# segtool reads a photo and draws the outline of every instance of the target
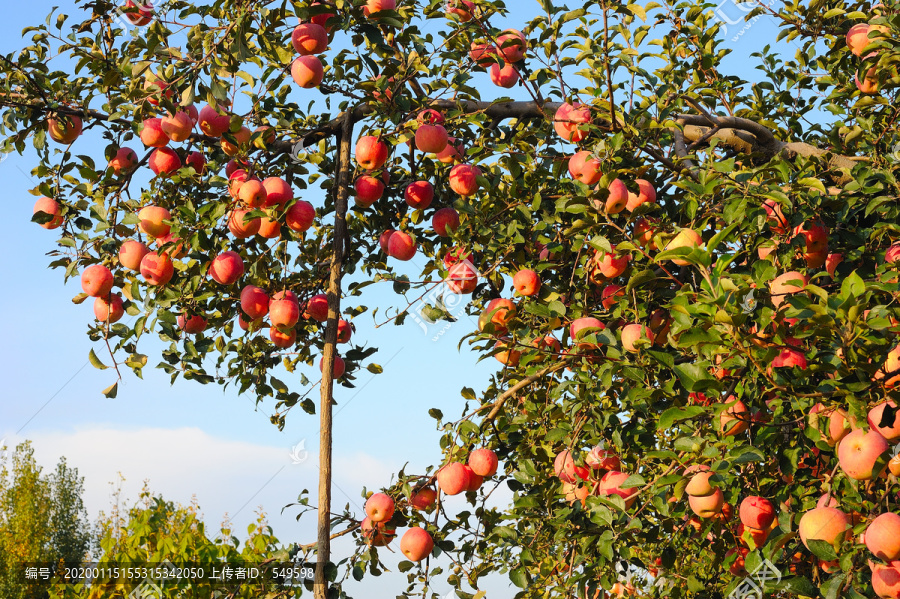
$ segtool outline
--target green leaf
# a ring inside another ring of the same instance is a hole
[[[118,381],[102,391],[103,395],[111,399],[116,398],[117,394]]]
[[[671,427],[673,423],[688,419],[693,418],[705,412],[705,408],[698,406],[689,406],[685,407],[675,407],[667,409],[661,416],[656,430],[665,430]]]
[[[527,573],[524,568],[518,568],[510,571],[509,577],[512,583],[518,587],[523,589],[527,588],[529,582],[528,578]]]
[[[833,561],[838,559],[833,546],[829,543],[825,541],[814,539],[807,539],[810,551],[820,559],[826,561]]]
[[[712,380],[712,377],[705,366],[695,363],[687,363],[685,364],[674,365],[674,369],[684,387],[690,392],[697,390],[699,382]]]
[[[382,374],[383,372],[383,367],[378,364],[374,363],[370,363],[367,367],[368,371],[374,374]]]
[[[96,355],[92,348],[89,353],[89,360],[92,366],[100,370],[104,370],[108,368],[105,364],[104,365]]]
[[[639,5],[635,4],[628,4],[626,8],[634,15],[641,19],[642,21],[647,22],[647,16],[644,8]]]
[[[859,297],[865,294],[865,283],[855,270],[844,279],[841,285],[841,294],[845,297],[849,297],[854,296]]]
[[[398,563],[398,570],[401,572],[406,572],[412,569],[415,564],[410,561],[404,560]]]

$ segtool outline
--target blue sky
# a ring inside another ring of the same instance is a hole
[[[35,198],[26,191],[36,185],[28,173],[37,161],[30,151],[24,157],[12,154],[0,163],[0,177],[7,192],[4,236],[0,237],[0,275],[5,293],[0,294],[0,324],[5,342],[0,350],[0,377],[5,382],[0,409],[0,439],[11,445],[32,438],[39,461],[50,468],[62,454],[85,476],[86,498],[92,516],[109,505],[110,485],[122,472],[126,497],[136,498],[144,480],[170,500],[188,503],[195,493],[210,525],[230,513],[239,532],[253,519],[256,506],[266,509],[277,536],[284,542],[310,543],[315,538],[312,515],[297,525],[293,512],[279,513],[304,487],[316,495],[318,417],[294,413],[282,432],[268,422],[272,403],[255,408],[252,397],[239,397],[234,390],[181,381],[170,387],[168,375],[148,366],[141,381],[127,372],[115,400],[106,399],[99,392],[116,380],[112,370],[98,371],[86,363],[91,344],[84,331],[93,317],[90,302],[75,306],[70,299],[81,291],[77,279],[64,287],[61,271],[48,270],[46,252],[54,250],[56,235],[29,222]],[[468,318],[455,323],[435,342],[432,337],[447,323],[436,324],[426,334],[409,319],[404,327],[386,326],[375,331],[370,314],[356,319],[355,341],[366,340],[381,350],[374,360],[384,366],[384,374],[377,376],[361,371],[354,391],[338,386],[335,425],[335,505],[348,504],[361,514],[360,490],[389,484],[389,476],[409,462],[408,471],[419,471],[441,459],[430,408],[439,407],[448,417],[461,414],[465,402],[458,393],[462,386],[482,390],[499,364],[490,359],[478,364],[467,348],[457,349],[458,340],[475,327]],[[72,13],[68,0],[33,0],[27,3],[7,3],[0,25],[0,50],[6,55],[22,47],[21,29],[43,21],[55,3]],[[742,76],[753,77],[746,67],[748,54],[773,41],[778,30],[764,17],[728,46],[737,50],[727,61]],[[364,296],[366,305],[386,307],[400,303],[387,285]],[[527,18],[540,10],[538,2],[523,2],[505,24],[521,27]],[[504,95],[525,96],[494,89],[485,73],[477,79],[485,98]],[[406,579],[383,577],[377,584],[396,591]],[[87,139],[78,142],[102,159],[102,146]],[[158,362],[158,343],[144,347],[152,365]],[[733,18],[742,13],[729,3],[726,12]],[[291,454],[295,455],[309,458],[296,465]],[[318,206],[321,198],[305,197]]]

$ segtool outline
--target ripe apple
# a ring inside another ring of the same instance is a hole
[[[86,267],[81,276],[81,284],[83,292],[90,296],[95,297],[108,297],[114,284],[114,278],[110,270],[105,266],[97,264]]]
[[[581,339],[588,335],[594,334],[606,328],[604,324],[598,319],[591,317],[584,317],[573,320],[570,325],[569,332],[570,338],[575,342],[579,348],[586,349],[592,349],[597,347],[596,344],[581,342]]]
[[[415,145],[418,150],[425,153],[439,153],[446,149],[450,137],[442,124],[432,124],[424,121],[415,132]]]
[[[141,260],[151,250],[144,244],[135,240],[126,240],[120,248],[119,255],[119,261],[121,265],[127,269],[134,271],[139,271]]]
[[[198,334],[205,330],[207,323],[206,319],[199,315],[192,315],[187,319],[183,313],[177,317],[177,324],[186,334]]]
[[[168,210],[164,208],[156,206],[146,206],[139,211],[138,216],[140,220],[139,227],[143,233],[152,237],[162,237],[169,234],[170,230],[170,226],[163,221],[169,220],[171,216]]]
[[[346,373],[346,368],[344,360],[339,356],[335,355],[334,360],[334,364],[332,372],[332,377],[335,379],[339,379]],[[319,365],[320,367],[320,372],[324,372],[324,357],[320,359]]]
[[[381,179],[368,175],[362,175],[356,180],[355,187],[355,204],[360,207],[367,208],[369,207],[382,197],[385,187]]]
[[[165,252],[171,257],[175,259],[183,258],[187,253],[187,249],[181,238],[175,236],[171,233],[155,239],[157,247],[161,249],[165,247]]]
[[[681,229],[677,235],[666,245],[666,250],[671,250],[684,247],[696,248],[702,246],[702,238],[698,233],[690,229]],[[671,261],[680,266],[685,266],[691,263],[686,260],[678,258]]]
[[[556,455],[553,466],[554,470],[554,474],[564,482],[569,483],[575,483],[579,479],[588,479],[588,475],[586,469],[580,471],[575,463],[571,452],[567,450],[563,450]]]
[[[494,348],[502,350],[494,354],[494,358],[498,360],[501,363],[513,367],[517,366],[521,358],[522,352],[514,347],[512,340],[508,337],[503,337],[495,343]]]
[[[834,278],[837,266],[843,261],[843,255],[840,253],[833,253],[826,256],[825,266],[826,270],[831,277]]]
[[[325,12],[311,16],[309,20],[311,22],[325,27],[327,32],[330,33],[331,27],[327,25],[329,19],[336,16],[335,13]],[[333,5],[327,2],[314,1],[308,6],[312,9],[317,9],[317,7],[327,7],[329,8]]]
[[[556,338],[550,335],[547,335],[543,337],[538,337],[531,341],[531,345],[542,352],[554,354],[559,354],[561,350],[561,344]],[[537,359],[539,360],[543,360],[543,356]]]
[[[363,12],[365,16],[370,17],[374,14],[386,10],[396,10],[396,0],[367,0],[366,4],[363,7]]]
[[[93,309],[96,319],[101,322],[105,322],[112,324],[120,320],[124,314],[124,310],[123,301],[120,295],[116,294],[109,294],[108,298],[106,297],[97,297],[94,302]]]
[[[591,490],[589,485],[584,483],[564,483],[562,485],[562,493],[564,494],[566,502],[573,504],[577,501],[581,502],[583,508],[586,506],[586,499],[590,494]]]
[[[238,199],[239,197],[240,190],[245,183],[249,181],[259,181],[258,177],[251,177],[249,173],[242,169],[234,170],[229,177],[229,193],[234,199]]]
[[[638,340],[642,339],[650,343],[647,345],[652,345],[652,340],[654,336],[653,332],[645,325],[638,323],[632,323],[623,327],[621,331],[621,340],[623,348],[630,353],[639,351],[635,344]]]
[[[641,205],[645,203],[656,203],[656,191],[651,183],[643,179],[636,179],[636,183],[638,186],[639,192],[636,194],[629,192],[629,197],[626,205],[626,209],[631,212],[638,208]]]
[[[747,527],[742,523],[740,523],[737,528],[736,535],[740,541],[746,545],[749,549],[754,550],[764,546],[770,532],[769,530],[764,530]],[[773,519],[773,525],[776,523]]]
[[[349,343],[352,333],[352,325],[347,321],[342,319],[337,322],[337,343]]]
[[[448,0],[447,5],[447,14],[457,17],[460,22],[469,22],[472,18],[472,14],[475,10],[475,6],[473,2],[469,0]]]
[[[628,202],[628,190],[624,183],[619,179],[615,179],[610,184],[608,189],[609,194],[604,206],[605,211],[609,214],[616,214],[624,210]]]
[[[319,322],[324,322],[328,320],[328,315],[329,309],[327,296],[324,294],[319,294],[310,298],[307,302],[305,309],[305,316]]]
[[[735,436],[744,433],[749,429],[750,423],[750,412],[746,405],[732,396],[727,399],[728,403],[735,402],[729,407],[720,414],[720,424],[719,428],[724,436]]]
[[[568,165],[569,174],[572,178],[590,186],[598,183],[602,177],[601,162],[593,156],[590,152],[583,150],[575,153],[569,160]]]
[[[527,41],[524,35],[519,31],[515,29],[506,29],[497,39],[497,47],[501,56],[504,58],[507,63],[515,63],[523,60],[527,47]]]
[[[617,302],[617,298],[625,296],[625,288],[619,285],[612,284],[606,286],[601,293],[601,304],[604,309],[607,310],[611,309]]]
[[[363,168],[369,170],[373,170],[381,168],[387,162],[389,151],[387,144],[375,136],[363,136],[358,139],[355,150],[355,157],[358,164]]]
[[[651,249],[656,249],[656,245],[653,240],[656,230],[652,223],[657,222],[652,219],[641,217],[636,220],[634,226],[634,241],[639,245],[643,247],[645,246]]]
[[[885,512],[873,519],[865,531],[865,543],[868,549],[877,557],[886,561],[892,561],[900,558],[900,515],[889,512]]]
[[[537,294],[541,287],[541,280],[538,274],[534,271],[530,269],[521,269],[513,276],[513,286],[520,295],[527,296],[533,296]]]
[[[622,275],[625,271],[630,260],[630,254],[624,254],[617,256],[613,254],[598,252],[594,257],[596,268],[600,275],[608,279],[612,279]]]
[[[886,599],[895,599],[900,598],[900,565],[895,561],[887,565],[869,562],[872,573],[871,580],[874,593],[878,597]]]
[[[363,537],[369,545],[379,547],[386,546],[396,538],[396,529],[389,526],[386,522],[376,523],[372,522],[370,518],[366,516],[360,526],[360,529]]]
[[[236,209],[229,214],[228,223],[228,227],[231,233],[238,239],[246,239],[258,233],[260,225],[260,218],[246,219],[250,211],[241,209]]]
[[[708,519],[713,517],[721,512],[724,504],[724,497],[722,491],[716,487],[713,493],[707,496],[689,496],[689,506],[694,513],[701,518]]]
[[[435,504],[437,496],[436,491],[430,487],[426,487],[412,492],[409,502],[410,506],[418,510],[427,510]]]
[[[817,507],[805,513],[801,518],[798,525],[800,538],[804,545],[809,549],[808,540],[820,540],[832,544],[837,549],[841,542],[849,536],[848,528],[850,524],[848,517],[841,510],[831,507]]]
[[[143,89],[147,94],[146,101],[153,106],[159,106],[161,96],[171,100],[173,96],[173,90],[169,88],[169,84],[158,76],[151,73],[146,77],[143,85]]]
[[[167,146],[170,140],[162,128],[162,118],[148,118],[143,121],[140,133],[140,138],[144,145],[148,147],[161,148]]]
[[[591,123],[591,118],[590,107],[586,105],[578,103],[574,104],[564,103],[557,110],[554,116],[554,128],[557,134],[565,140],[574,143],[578,143],[584,140],[588,136],[588,131],[582,130],[578,127]]]
[[[772,361],[769,368],[796,367],[802,369],[807,369],[807,361],[804,353],[795,349],[787,348],[783,348],[780,352]]]
[[[181,159],[175,150],[167,147],[154,149],[148,160],[148,165],[154,174],[168,177],[179,170],[182,166]]]
[[[777,308],[781,305],[788,295],[801,292],[808,283],[809,278],[795,271],[790,271],[775,278],[770,284],[770,294],[773,305]],[[801,284],[798,287],[797,283]]]
[[[116,174],[129,173],[136,167],[139,161],[138,157],[133,149],[126,147],[122,147],[117,150],[116,154],[110,161],[108,166]]]
[[[161,119],[160,126],[162,131],[169,140],[176,142],[181,142],[190,138],[194,124],[189,114],[185,111],[178,110],[173,114],[169,114]]]
[[[234,141],[233,143],[223,135],[220,145],[224,153],[229,156],[235,156],[240,153],[242,149],[246,149],[251,141],[252,133],[248,127],[242,126],[237,132],[227,132]]]
[[[468,465],[465,466],[469,477],[469,484],[467,488],[466,487],[466,492],[475,492],[482,486],[484,477],[476,475]]]
[[[316,56],[309,55],[296,58],[293,62],[291,68],[291,75],[296,84],[305,89],[309,89],[318,87],[324,78],[324,68],[320,59]]]
[[[762,530],[770,527],[775,520],[776,514],[773,504],[767,499],[757,496],[749,496],[742,501],[739,510],[740,519],[745,527]]]
[[[437,234],[441,237],[448,237],[452,236],[452,232],[456,230],[460,225],[459,213],[453,208],[447,207],[439,209],[435,212],[432,218],[432,227]]]
[[[711,477],[716,473],[709,471],[708,467],[700,465],[704,470],[695,473],[690,479],[685,489],[686,493],[691,496],[707,496],[713,494],[717,487],[713,486],[710,481]],[[687,469],[685,474],[690,473]]]
[[[450,137],[448,140],[448,145],[444,150],[436,154],[435,156],[441,163],[449,164],[461,162],[464,154],[463,146],[457,142],[455,138]]]
[[[309,229],[314,222],[316,213],[312,204],[304,200],[297,200],[288,210],[285,215],[285,220],[288,227],[295,232],[303,232]]]
[[[493,44],[484,42],[477,42],[473,41],[470,47],[469,57],[481,67],[487,67],[495,63],[498,56],[497,48]]]
[[[479,274],[472,263],[467,259],[449,266],[448,275],[445,281],[446,285],[453,293],[460,294],[468,294],[474,291],[478,282]]]
[[[416,241],[407,233],[402,231],[395,231],[388,240],[388,255],[402,261],[409,261],[415,256],[417,249]]]
[[[294,192],[290,185],[283,179],[279,177],[269,177],[261,182],[266,192],[266,196],[265,207],[279,206],[283,206],[294,199]]]
[[[467,197],[475,195],[479,187],[477,178],[483,174],[477,166],[466,164],[460,164],[453,167],[450,172],[449,179],[450,186],[453,191],[462,196]]]
[[[827,251],[828,237],[828,230],[823,224],[815,222],[805,222],[794,229],[794,236],[802,236],[805,242],[807,253],[821,253]]]
[[[194,151],[189,154],[185,160],[185,165],[193,168],[197,174],[202,175],[205,173],[206,167],[206,158],[200,151]]]
[[[295,345],[296,341],[296,330],[292,329],[286,332],[279,330],[276,326],[272,326],[269,330],[270,339],[275,346],[282,349],[286,349]]]
[[[621,486],[630,476],[626,473],[615,471],[607,471],[597,484],[596,495],[618,495],[624,499],[626,510],[630,508],[636,500],[639,492],[639,488],[622,488]]]
[[[867,417],[867,421],[871,429],[879,432],[888,442],[900,439],[900,413],[896,413],[892,424],[889,424],[883,427],[880,426],[886,406],[890,406],[893,410],[897,408],[895,401],[890,400],[880,404],[870,410]]]
[[[260,225],[258,233],[261,237],[268,239],[274,239],[280,237],[280,223],[273,218],[267,216],[260,218]]]
[[[592,448],[585,459],[586,465],[593,470],[613,470],[618,471],[621,466],[620,458],[613,451],[602,448],[599,445]]]
[[[495,298],[489,302],[479,318],[478,325],[479,330],[483,330],[487,323],[493,323],[495,334],[501,334],[505,333],[510,322],[515,318],[517,311],[516,305],[510,300],[503,298]]]
[[[400,549],[403,554],[407,559],[414,562],[418,562],[424,559],[430,555],[434,546],[434,542],[432,536],[425,530],[417,526],[408,529],[401,539]]]
[[[292,33],[292,44],[296,52],[301,55],[310,55],[324,53],[328,46],[328,33],[322,25],[314,23],[304,23],[297,26]]]
[[[486,448],[481,448],[475,450],[470,453],[468,461],[468,465],[477,476],[490,477],[497,473],[498,465],[498,458],[494,451]]]
[[[81,135],[83,128],[83,124],[80,117],[72,115],[60,115],[60,116],[48,119],[48,133],[51,139],[56,142],[65,145],[71,145]]]
[[[861,429],[857,429],[846,435],[840,442],[838,446],[838,453],[839,465],[848,477],[857,480],[869,480],[877,477],[885,468],[889,459],[889,444],[881,434],[874,430],[868,431]]]
[[[422,180],[414,182],[407,186],[404,192],[404,197],[407,204],[413,208],[418,209],[427,209],[430,205],[434,197],[434,187],[427,181]]]
[[[367,500],[365,504],[365,512],[371,521],[376,523],[388,521],[393,516],[395,507],[393,499],[384,493],[373,493]]]
[[[270,302],[268,294],[260,288],[253,285],[247,285],[241,291],[240,298],[241,308],[246,316],[251,320],[255,320],[264,317],[269,311],[269,304]]]
[[[870,43],[868,35],[869,33],[869,25],[863,23],[859,23],[852,26],[846,35],[846,44],[853,54],[857,56],[861,56],[866,46]]]
[[[227,251],[218,255],[211,263],[209,270],[210,276],[218,283],[224,285],[231,285],[238,281],[244,273],[244,261],[238,253],[233,251]]]
[[[240,186],[238,192],[238,198],[243,204],[249,208],[262,208],[267,202],[267,191],[262,182],[254,179],[243,182]]]
[[[498,86],[507,89],[514,87],[521,77],[518,70],[513,64],[506,63],[501,67],[497,62],[490,65],[490,77],[492,82]]]
[[[465,491],[469,485],[469,473],[466,468],[462,463],[454,462],[443,467],[437,472],[436,477],[440,490],[448,495],[456,495]]]
[[[33,208],[33,215],[41,212],[53,217],[49,221],[39,225],[43,228],[50,230],[55,229],[62,225],[63,221],[61,214],[62,207],[56,200],[45,197],[41,197],[36,202]]]
[[[174,274],[174,265],[170,256],[164,252],[160,254],[153,252],[148,252],[142,259],[140,265],[140,272],[149,285],[158,286],[166,285],[172,278]]]
[[[209,104],[199,111],[199,117],[197,125],[204,134],[211,137],[221,137],[230,127],[230,117],[226,114],[221,114]]]

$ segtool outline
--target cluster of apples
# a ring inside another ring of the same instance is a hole
[[[889,28],[885,25],[860,23],[851,27],[846,36],[846,45],[854,55],[865,60],[878,55],[877,49],[863,56],[865,48],[878,39],[890,39],[891,33]],[[858,73],[854,76],[855,85],[861,93],[870,95],[878,93],[880,88],[877,71],[878,66],[872,66],[866,73],[862,81],[860,81]]]
[[[528,42],[523,33],[515,29],[507,29],[497,37],[496,44],[484,40],[471,42],[469,57],[479,66],[483,68],[489,68],[489,74],[492,82],[496,85],[503,88],[512,88],[520,79],[520,72],[517,64],[524,60],[527,52]],[[461,12],[469,15],[467,20],[471,20],[471,12],[472,6],[468,6],[469,11],[459,8],[457,14]],[[471,5],[470,1],[465,5]]]
[[[414,141],[416,149],[424,153],[433,155],[441,162],[454,165],[450,170],[448,183],[451,190],[463,197],[471,197],[479,189],[478,178],[482,173],[477,166],[462,163],[463,151],[454,138],[450,137],[445,127],[445,116],[435,109],[424,109],[418,116]],[[390,183],[390,172],[385,168],[390,152],[387,142],[380,138],[369,134],[358,138],[355,150],[355,161],[365,172],[355,180],[355,204],[362,208],[368,208],[383,197],[386,185]],[[417,252],[417,242],[409,232],[390,229],[383,232],[379,239],[379,246],[387,255],[402,261],[411,260]],[[434,186],[428,180],[415,180],[404,188],[404,200],[412,209],[423,210],[430,208],[435,196]],[[432,229],[441,237],[449,237],[460,225],[459,213],[453,207],[444,207],[436,210],[432,217]]]
[[[435,475],[439,490],[447,495],[457,495],[463,492],[473,492],[479,489],[485,478],[496,474],[498,467],[498,458],[492,450],[485,448],[470,451],[467,464],[453,462],[442,468]],[[367,500],[365,506],[366,516],[360,526],[363,537],[372,546],[386,546],[396,538],[396,528],[390,522],[395,513],[395,501],[386,493],[373,493]],[[412,526],[401,537],[400,550],[411,561],[418,562],[429,556],[435,544],[431,533],[419,526]],[[438,491],[428,485],[412,491],[408,503],[409,507],[422,511],[430,510],[436,504]]]
[[[834,277],[837,266],[843,261],[843,255],[839,253],[828,253],[828,243],[829,229],[819,221],[806,221],[790,230],[788,221],[781,209],[780,205],[772,200],[768,200],[763,203],[763,207],[766,212],[771,231],[787,239],[788,244],[795,238],[799,237],[803,240],[805,249],[803,256],[809,268],[820,268],[824,265],[830,276]],[[782,242],[776,237],[757,249],[760,259],[766,259]]]
[[[623,499],[626,509],[630,508],[636,500],[640,490],[634,488],[626,488],[622,486],[629,477],[628,473],[620,471],[621,465],[619,457],[613,452],[599,445],[592,448],[585,458],[585,466],[577,465],[571,451],[563,450],[556,455],[553,466],[555,476],[563,483],[562,492],[569,503],[579,502],[585,507],[587,497],[592,494],[598,496],[618,496]]]

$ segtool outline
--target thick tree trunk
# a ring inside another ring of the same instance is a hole
[[[334,380],[333,371],[336,353],[337,330],[340,310],[343,257],[347,231],[346,216],[348,204],[351,169],[351,150],[353,123],[349,111],[343,120],[339,138],[339,149],[336,171],[335,220],[333,238],[333,252],[327,296],[329,309],[325,338],[325,346],[323,358],[320,411],[320,476],[318,494],[318,529],[316,559],[317,563],[315,578],[315,599],[326,599],[328,591],[326,567],[330,559],[331,522],[332,452],[332,411]]]

